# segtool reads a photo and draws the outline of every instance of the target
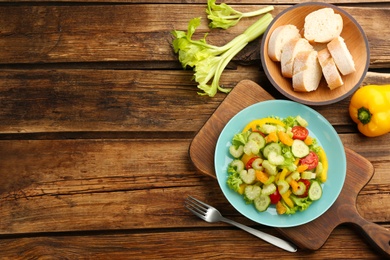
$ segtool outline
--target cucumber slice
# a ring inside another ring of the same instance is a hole
[[[245,193],[246,198],[250,200],[251,201],[253,201],[256,197],[260,196],[261,192],[261,188],[257,185],[247,185],[245,188],[244,195]]]
[[[276,125],[277,129],[277,131],[279,131],[286,132],[286,128],[280,125]]]
[[[281,165],[283,164],[285,160],[283,156],[279,154],[278,153],[277,155],[275,151],[271,151],[268,155],[268,159],[271,164],[276,165]]]
[[[249,142],[251,140],[255,141],[258,144],[259,148],[260,149],[261,149],[265,146],[266,142],[264,138],[260,133],[256,132],[252,132],[249,136],[248,138]]]
[[[256,209],[261,212],[266,211],[269,206],[271,202],[270,197],[266,195],[260,195],[254,199],[254,204]]]
[[[296,118],[297,121],[300,126],[307,127],[308,125],[308,123],[305,119],[298,115]]]
[[[305,171],[301,173],[301,178],[304,179],[310,180],[311,179],[315,179],[316,177],[316,173],[309,171]]]
[[[314,200],[312,201],[320,199],[322,195],[322,188],[318,181],[313,181],[311,184],[311,185],[308,192],[309,199]]]
[[[266,146],[265,147],[263,151],[263,153],[264,157],[268,158],[270,152],[274,151],[276,154],[280,155],[282,153],[282,149],[280,145],[277,143],[271,143]]]
[[[237,159],[233,160],[230,164],[230,166],[234,168],[236,171],[236,172],[240,173],[243,169],[244,171],[244,164],[241,160]]]
[[[244,183],[248,184],[252,184],[255,180],[256,178],[255,171],[254,169],[250,169],[248,170],[244,170],[240,171],[240,177]]]
[[[231,155],[235,158],[238,158],[242,156],[243,154],[243,150],[244,146],[242,145],[238,146],[240,147],[234,147],[236,146],[232,145],[229,147],[229,151]]]
[[[261,193],[263,195],[268,195],[273,194],[276,190],[276,185],[273,183],[269,183],[271,184],[264,185],[262,190]]]
[[[269,133],[273,132],[277,131],[277,127],[274,125],[267,124],[263,124],[262,126],[261,124],[261,129],[260,129],[263,133],[267,134],[271,134]]]
[[[296,138],[293,142],[291,149],[292,152],[294,156],[298,158],[302,158],[308,155],[310,151],[308,146],[304,143],[304,141],[297,139]]]

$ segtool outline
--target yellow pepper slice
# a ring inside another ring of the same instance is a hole
[[[285,125],[281,120],[274,118],[264,118],[260,119],[257,119],[252,121],[245,126],[242,132],[246,132],[251,129],[253,131],[257,130],[257,126],[261,126],[265,124],[274,124],[279,125],[284,127]]]
[[[285,203],[291,208],[295,207],[294,206],[294,202],[292,201],[290,197],[291,193],[291,190],[289,190],[283,194],[281,194],[281,196]]]
[[[299,186],[298,182],[294,180],[291,180],[290,183],[289,183],[294,193],[295,192],[298,190]]]
[[[252,155],[245,154],[245,152],[241,158],[241,160],[244,164],[245,166],[248,162],[254,155],[250,154]]]
[[[287,168],[283,168],[283,169],[279,176],[278,180],[285,180],[285,178],[288,172],[288,169]]]
[[[298,165],[300,161],[300,158],[296,158],[294,162],[295,165]]]
[[[284,206],[279,200],[276,205],[276,210],[279,215],[285,214],[287,210],[285,206]]]
[[[322,164],[323,169],[320,175],[320,180],[322,183],[326,182],[327,178],[328,166],[328,162],[326,154],[322,147],[321,149],[320,147],[319,154],[320,160]]]
[[[245,187],[248,185],[244,184],[241,184],[239,187],[238,193],[241,195],[244,194]]]

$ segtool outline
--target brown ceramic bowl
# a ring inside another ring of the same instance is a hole
[[[343,10],[331,4],[316,2],[309,2],[298,4],[291,7],[278,14],[271,23],[263,36],[260,50],[262,65],[265,72],[272,85],[281,93],[288,98],[297,102],[309,105],[324,105],[337,102],[351,95],[361,84],[365,76],[369,66],[370,56],[370,52],[367,38],[361,27],[353,17]],[[346,44],[354,59],[356,71],[343,77],[344,85],[332,90],[328,88],[324,78],[321,81],[318,89],[312,92],[297,92],[293,90],[291,79],[282,77],[280,63],[272,61],[267,54],[269,38],[274,30],[279,26],[289,24],[295,25],[298,29],[303,30],[305,16],[316,10],[327,7],[333,8],[334,12],[340,14],[343,19],[343,29],[341,35],[344,39]]]

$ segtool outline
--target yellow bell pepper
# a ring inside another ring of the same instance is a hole
[[[261,119],[257,119],[252,121],[245,126],[242,132],[245,132],[251,129],[253,131],[255,131],[257,128],[257,126],[261,126],[264,124],[273,124],[280,125],[284,127],[285,125],[281,120],[274,118],[263,118]]]
[[[366,136],[373,137],[383,135],[390,132],[390,85],[368,85],[362,87],[355,92],[352,97],[350,102],[349,111],[350,116],[355,123],[357,123],[359,131]]]

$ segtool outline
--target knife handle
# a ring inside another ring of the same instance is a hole
[[[220,220],[224,222],[235,226],[267,242],[275,246],[285,250],[289,252],[297,252],[297,248],[295,245],[288,241],[279,238],[261,231],[242,224],[226,218],[222,217]]]

